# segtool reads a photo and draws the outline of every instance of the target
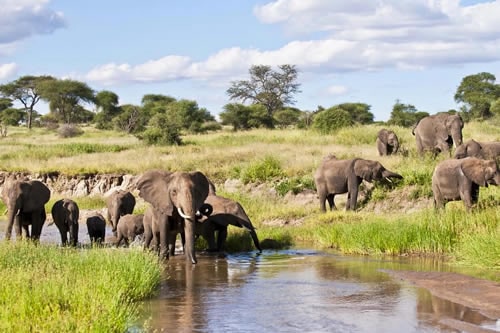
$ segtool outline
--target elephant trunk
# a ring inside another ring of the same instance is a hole
[[[401,175],[394,172],[388,170],[384,170],[383,175],[384,178],[390,181],[390,178],[395,178],[400,179],[404,178]]]
[[[195,232],[194,228],[195,220],[193,219],[185,219],[184,227],[185,237],[185,246],[184,250],[186,254],[186,259],[191,261],[192,264],[196,264],[197,262],[195,251]]]
[[[463,142],[462,134],[461,129],[458,130],[453,132],[452,135],[453,142],[456,148],[462,144]]]
[[[8,208],[8,214],[7,218],[8,224],[6,229],[5,238],[8,240],[12,239],[11,238],[12,233],[12,229],[14,225],[15,220],[18,209],[13,204],[12,206]],[[17,231],[17,224],[16,226],[16,233]]]

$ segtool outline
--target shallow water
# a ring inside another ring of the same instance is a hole
[[[143,303],[140,321],[131,325],[129,332],[368,332],[461,332],[443,324],[451,318],[500,332],[500,325],[477,311],[432,295],[428,291],[392,277],[387,273],[392,270],[433,271],[451,271],[450,267],[440,261],[417,258],[395,258],[381,259],[369,257],[357,257],[307,249],[277,250],[266,250],[262,254],[246,253],[221,256],[198,253],[198,265],[187,264],[184,255],[177,255],[166,263],[164,277],[157,296]],[[60,235],[55,225],[44,225],[40,239],[42,243],[60,243]],[[89,243],[86,226],[80,223],[79,242],[84,245]],[[0,221],[0,239],[4,238],[5,221]],[[107,242],[114,240],[111,231],[107,227]]]
[[[444,318],[454,318],[485,327],[494,327],[495,322],[468,308],[433,296],[427,291],[390,277],[385,270],[446,270],[446,266],[438,262],[415,260],[382,260],[363,257],[350,257],[332,253],[317,252],[312,250],[285,250],[281,251],[265,251],[260,255],[248,253],[224,257],[200,256],[198,265],[186,264],[182,256],[176,257],[166,265],[165,279],[162,283],[158,296],[145,302],[141,322],[136,326],[140,328],[145,320],[149,331],[180,332],[459,332],[439,323]]]

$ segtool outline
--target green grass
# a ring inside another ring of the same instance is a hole
[[[0,314],[0,331],[5,332],[124,332],[138,317],[139,301],[154,294],[159,283],[162,269],[154,256],[140,251],[97,248],[93,249],[73,249],[42,245],[37,246],[29,242],[0,242],[0,303],[2,307]]]

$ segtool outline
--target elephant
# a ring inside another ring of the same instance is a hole
[[[497,159],[500,155],[500,141],[486,142],[479,142],[472,139],[457,147],[455,153],[454,157],[457,159],[468,157],[474,157],[482,159]]]
[[[223,251],[225,242],[227,238],[227,229],[229,224],[241,228],[245,228],[250,234],[256,248],[262,253],[262,250],[255,229],[241,204],[233,200],[220,196],[216,195],[214,186],[210,182],[209,193],[204,203],[210,207],[207,207],[208,212],[204,211],[197,220],[197,233],[203,236],[206,240],[208,244],[208,252],[215,252]],[[217,242],[215,242],[215,235],[217,232]]]
[[[209,182],[207,178],[203,173],[198,171],[192,172],[170,172],[162,170],[150,170],[141,175],[137,180],[136,186],[139,191],[139,196],[143,198],[146,202],[150,203],[155,217],[156,231],[159,238],[159,254],[161,258],[168,258],[169,254],[168,248],[169,234],[168,222],[177,220],[175,212],[184,220],[185,246],[186,259],[191,261],[194,265],[197,261],[195,251],[195,230],[196,214],[202,206],[208,194],[209,188]],[[147,233],[145,227],[145,247],[147,242],[153,237]]]
[[[435,154],[439,152],[449,152],[449,151],[453,144],[457,147],[462,143],[462,130],[464,123],[461,117],[457,114],[439,113],[439,114],[428,116],[420,119],[414,127],[412,133],[416,139],[417,152],[421,155],[426,151],[431,151]]]
[[[398,152],[399,146],[399,141],[397,136],[392,130],[382,129],[378,132],[376,142],[378,151],[380,156],[395,154]]]
[[[69,245],[76,246],[78,242],[79,218],[79,208],[76,202],[70,199],[62,199],[55,202],[51,210],[51,212],[54,222],[58,229],[60,233],[61,237],[61,241],[63,246],[68,245],[68,232],[69,234]]]
[[[121,216],[128,214],[132,214],[135,206],[136,202],[134,195],[128,191],[122,190],[117,190],[110,195],[106,200],[107,210],[107,219],[111,224],[114,235],[117,236],[117,232],[116,229]]]
[[[370,182],[377,180],[389,179],[391,178],[402,179],[402,176],[394,172],[388,170],[378,161],[357,158],[345,160],[338,159],[333,155],[326,156],[314,174],[314,179],[320,203],[320,209],[326,213],[326,207],[325,203],[327,199],[331,210],[336,209],[334,198],[336,194],[348,193],[346,204],[346,210],[355,210],[356,206],[359,186],[363,180]]]
[[[37,241],[40,237],[42,228],[46,219],[45,204],[49,201],[51,193],[48,187],[40,181],[36,180],[8,180],[5,185],[2,194],[3,200],[7,207],[8,212],[7,217],[7,226],[5,236],[6,240],[10,240],[13,227],[15,223],[16,238],[22,238],[22,228],[24,228],[27,237]],[[31,225],[31,234],[30,236],[29,225]]]
[[[444,208],[446,203],[450,201],[463,200],[467,211],[470,211],[473,205],[477,203],[478,199],[480,186],[486,187],[489,185],[500,185],[500,172],[495,161],[491,160],[485,160],[472,157],[468,157],[463,159],[449,159],[441,162],[435,167],[432,178],[432,189],[434,197],[434,207],[440,209]]]
[[[106,221],[104,217],[100,213],[96,213],[86,218],[86,222],[88,233],[92,244],[101,244],[105,241],[106,227]]]
[[[130,214],[122,216],[118,224],[117,231],[117,239],[115,245],[119,246],[122,241],[128,246],[129,242],[133,242],[136,236],[144,234],[144,227],[143,222],[144,214],[136,214],[138,215]]]

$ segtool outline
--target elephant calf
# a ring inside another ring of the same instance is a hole
[[[472,139],[467,141],[457,147],[454,157],[457,159],[468,157],[474,157],[482,159],[496,159],[500,157],[500,141],[486,142],[479,142]]]
[[[134,214],[129,214],[122,216],[118,224],[117,231],[117,239],[115,245],[119,246],[122,241],[124,242],[126,246],[129,246],[129,242],[133,242],[136,236],[144,234],[144,226],[143,222],[144,214],[132,215]]]
[[[443,208],[448,201],[463,200],[467,211],[470,211],[473,204],[476,204],[479,196],[479,186],[500,185],[500,172],[495,161],[478,159],[470,157],[464,159],[451,159],[443,161],[436,166],[432,178],[432,187],[434,198],[434,204],[435,208]]]
[[[377,134],[376,144],[380,156],[395,154],[398,152],[399,146],[399,140],[396,134],[392,130],[382,129]]]
[[[62,245],[64,246],[68,244],[68,234],[69,232],[70,245],[76,246],[78,242],[79,218],[79,208],[76,202],[70,199],[62,199],[55,202],[52,208],[51,213],[55,224],[60,232]]]
[[[96,214],[88,217],[86,221],[89,236],[92,243],[100,244],[105,241],[105,236],[106,222],[104,218],[101,214],[97,213]]]

